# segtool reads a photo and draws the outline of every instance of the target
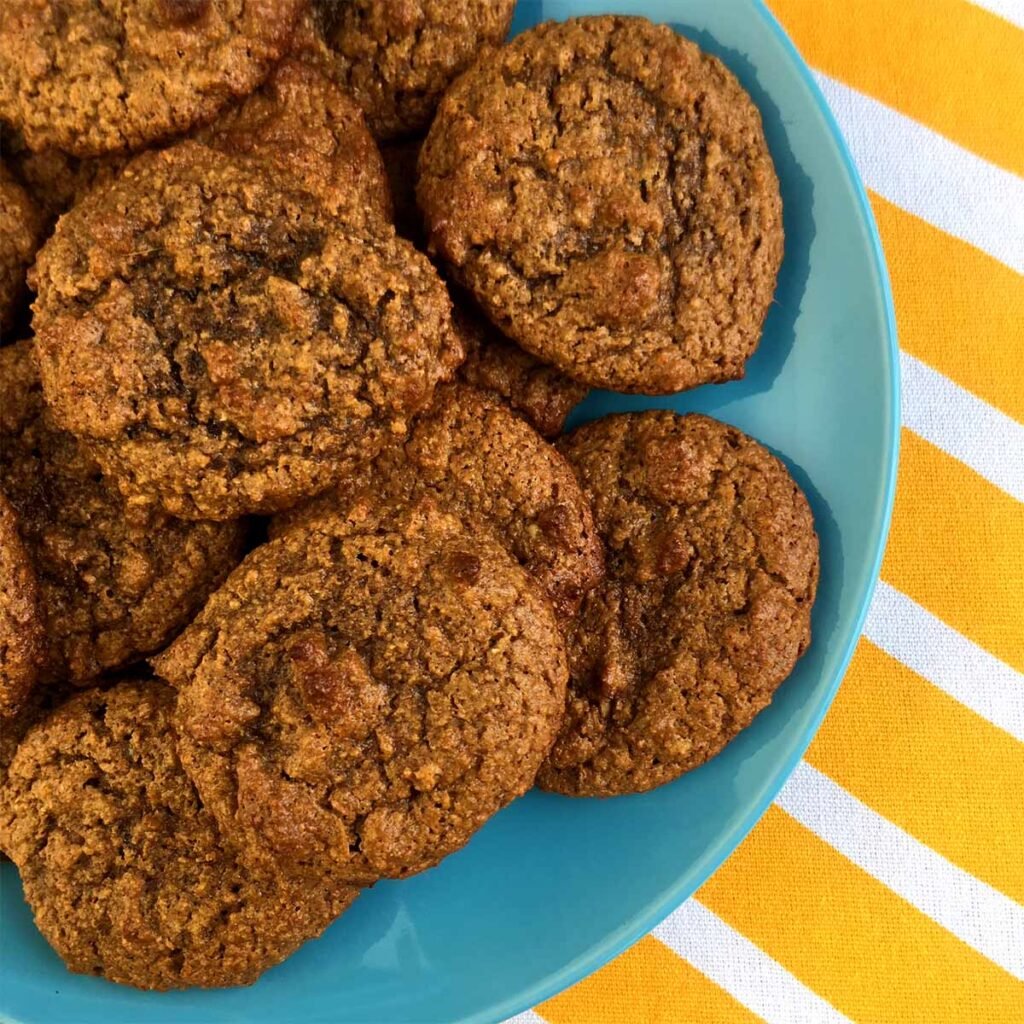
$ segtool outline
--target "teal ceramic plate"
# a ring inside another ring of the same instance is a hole
[[[68,973],[35,931],[12,866],[2,866],[0,1014],[23,1024],[91,1024],[355,1022],[493,1022],[535,1004],[597,968],[637,939],[699,887],[756,822],[804,751],[832,699],[855,644],[875,580],[891,508],[898,442],[898,363],[891,303],[879,242],[864,194],[844,145],[808,70],[771,16],[754,0],[614,0],[610,3],[519,0],[518,30],[543,19],[620,10],[671,24],[725,61],[758,103],[781,182],[787,246],[776,299],[758,351],[743,381],[658,400],[609,394],[594,394],[577,413],[578,422],[609,412],[653,406],[709,412],[753,434],[783,456],[811,500],[822,542],[822,582],[814,615],[812,648],[766,712],[720,756],[701,769],[650,794],[604,801],[569,799],[533,792],[500,814],[462,851],[434,870],[407,882],[379,884],[326,933],[249,989],[148,995]]]

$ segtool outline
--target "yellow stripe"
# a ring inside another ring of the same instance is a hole
[[[536,1008],[538,1013],[553,1024],[622,1024],[635,1021],[651,1024],[760,1024],[761,1019],[751,1013],[722,989],[655,939],[648,936],[604,968]]]
[[[1021,855],[1022,797],[1024,790],[1024,745],[989,723],[868,642],[862,640],[834,704],[808,752],[807,760],[880,814],[977,878],[1024,904],[1024,859]]]
[[[902,348],[1017,420],[1024,422],[1024,388],[1020,384],[1024,357],[1024,278],[980,251],[952,237],[872,193],[871,201],[886,252]]]
[[[1024,34],[1003,19],[961,0],[836,0],[824,7],[819,0],[768,0],[771,7],[810,65],[884,102],[988,160],[1024,175]]]
[[[881,576],[952,627],[1016,669],[1024,672],[1024,507],[976,473],[906,429],[902,433],[899,477],[892,526]]]
[[[699,892],[698,899],[842,1012],[857,1021],[946,1024],[1017,1021],[1024,1001],[1024,986],[890,891],[774,806],[737,851]]]

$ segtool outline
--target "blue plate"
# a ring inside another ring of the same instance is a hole
[[[247,990],[146,994],[68,973],[35,930],[12,866],[2,866],[0,1012],[9,1021],[55,1024],[287,1022],[495,1022],[537,1003],[594,970],[636,940],[698,888],[756,822],[802,755],[837,689],[860,630],[880,562],[892,503],[898,442],[898,361],[891,301],[880,246],[867,201],[841,137],[804,63],[758,0],[616,0],[606,3],[560,0],[519,0],[517,29],[544,19],[619,10],[670,23],[730,66],[759,106],[782,186],[787,246],[775,304],[745,380],[657,401],[605,393],[592,395],[576,413],[577,422],[610,412],[656,406],[708,412],[748,431],[784,457],[810,499],[822,542],[822,581],[813,621],[814,643],[771,707],[712,763],[651,794],[597,802],[532,793],[497,816],[467,846],[436,869],[407,882],[379,884],[326,933]]]

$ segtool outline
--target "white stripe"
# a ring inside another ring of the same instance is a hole
[[[783,968],[780,964],[696,900],[691,898],[650,933],[713,981],[749,1010],[771,1024],[848,1024],[848,1019]]]
[[[883,580],[879,579],[865,624],[864,635],[875,645],[990,722],[1024,743],[1024,676],[948,626],[910,598]]]
[[[546,1024],[545,1020],[533,1010],[528,1010],[519,1014],[512,1018],[507,1019],[503,1024]]]
[[[838,121],[865,185],[894,204],[986,252],[1017,271],[1024,274],[1024,180],[984,160],[937,133],[880,102],[816,71],[814,75]]]
[[[1024,28],[1024,0],[970,0],[974,5],[985,9],[1001,17],[1020,28]]]
[[[911,355],[901,351],[900,359],[903,425],[965,464],[1017,500],[1024,501],[1024,426],[1004,414]]]
[[[981,881],[968,874],[864,804],[806,762],[801,762],[775,801],[779,807],[851,861],[970,946],[1020,980],[1024,981],[1024,908]]]

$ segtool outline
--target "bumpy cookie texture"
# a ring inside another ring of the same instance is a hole
[[[318,56],[365,110],[371,130],[381,140],[421,134],[429,124],[439,100],[451,81],[468,66],[484,46],[501,44],[508,32],[516,0],[314,0],[322,22],[323,42]]]
[[[308,191],[270,181],[265,165],[187,141],[165,151],[140,155],[109,187],[91,193],[61,220],[33,269],[38,293],[33,320],[44,388],[58,422],[86,443],[129,498],[159,502],[175,516],[217,519],[280,509],[325,489],[406,429],[406,418],[428,403],[437,381],[449,378],[464,355],[451,327],[449,295],[430,262],[383,224],[359,231],[332,217]]]
[[[81,690],[63,683],[58,684],[34,687],[23,702],[19,711],[11,717],[5,717],[0,720],[0,805],[3,800],[3,790],[6,783],[8,769],[22,741],[32,727]],[[11,821],[0,814],[0,861],[6,861],[11,841]]]
[[[0,720],[12,719],[23,709],[37,679],[43,661],[44,641],[43,619],[35,570],[17,529],[16,513],[0,490]],[[0,732],[7,728],[7,721],[1,721]]]
[[[361,109],[341,87],[316,68],[297,59],[282,60],[262,87],[240,104],[222,113],[210,126],[195,135],[198,140],[224,150],[267,161],[273,174],[306,190],[318,198],[330,215],[344,218],[348,225],[390,220],[392,212],[386,174],[378,147],[367,129]]]
[[[39,929],[73,971],[147,989],[246,985],[322,931],[353,899],[356,889],[305,886],[247,860],[227,845],[179,764],[173,728],[174,692],[159,682],[123,682],[109,690],[83,692],[35,727],[26,736],[12,762],[0,801],[0,829],[8,838],[8,851],[17,865]]]
[[[550,606],[533,581],[487,533],[423,503],[402,509],[366,501],[342,516],[320,518],[313,526],[296,526],[250,554],[177,641],[152,663],[159,674],[178,688],[178,721],[184,765],[226,834],[248,847],[264,849],[292,873],[366,883],[383,876],[402,877],[431,866],[464,843],[496,810],[528,789],[558,730],[565,703],[566,653]]]
[[[16,317],[19,305],[25,293],[26,273],[40,241],[43,224],[40,211],[27,192],[15,179],[4,165],[0,163],[0,334],[8,330]]]
[[[282,516],[271,528],[274,534],[297,522],[308,524],[323,516],[333,516],[366,493],[409,504],[421,496],[431,496],[440,506],[471,521],[483,523],[543,588],[560,620],[567,621],[578,611],[583,595],[593,588],[603,574],[603,552],[588,503],[563,457],[493,395],[461,383],[440,387],[434,406],[418,420],[405,441],[389,447],[366,469],[344,481],[336,490]]]
[[[567,416],[588,392],[587,386],[572,379],[557,369],[538,360],[505,337],[463,302],[456,306],[454,322],[467,355],[458,375],[463,381],[499,395],[545,437],[553,438],[562,433]]]
[[[17,514],[17,528],[37,578],[39,602],[46,625],[45,658],[40,678],[85,682],[106,671],[121,667],[165,645],[240,559],[245,527],[240,523],[188,522],[174,519],[154,506],[130,506],[73,436],[58,428],[45,404],[29,340],[0,349],[0,485]]]
[[[63,0],[59,4],[35,0],[6,0],[0,7],[0,117],[18,128],[33,151],[53,146],[81,157],[137,149],[185,131],[208,120],[233,99],[246,95],[259,85],[290,44],[293,28],[307,0],[123,0],[115,4],[100,0]]]
[[[671,780],[714,756],[766,706],[810,642],[810,619],[818,578],[818,545],[809,504],[780,461],[739,430],[702,416],[652,412],[610,417],[585,425],[559,443],[594,503],[595,519],[606,545],[607,578],[588,596],[568,642],[571,678],[566,717],[560,736],[537,781],[545,788],[573,795],[612,795],[646,790]]]
[[[477,62],[447,92],[422,148],[417,189],[432,246],[500,328],[534,354],[588,384],[641,393],[667,393],[742,376],[745,362],[757,346],[781,259],[783,238],[779,188],[756,107],[723,64],[671,30],[640,19],[608,16],[543,24],[521,35],[495,55]]]

